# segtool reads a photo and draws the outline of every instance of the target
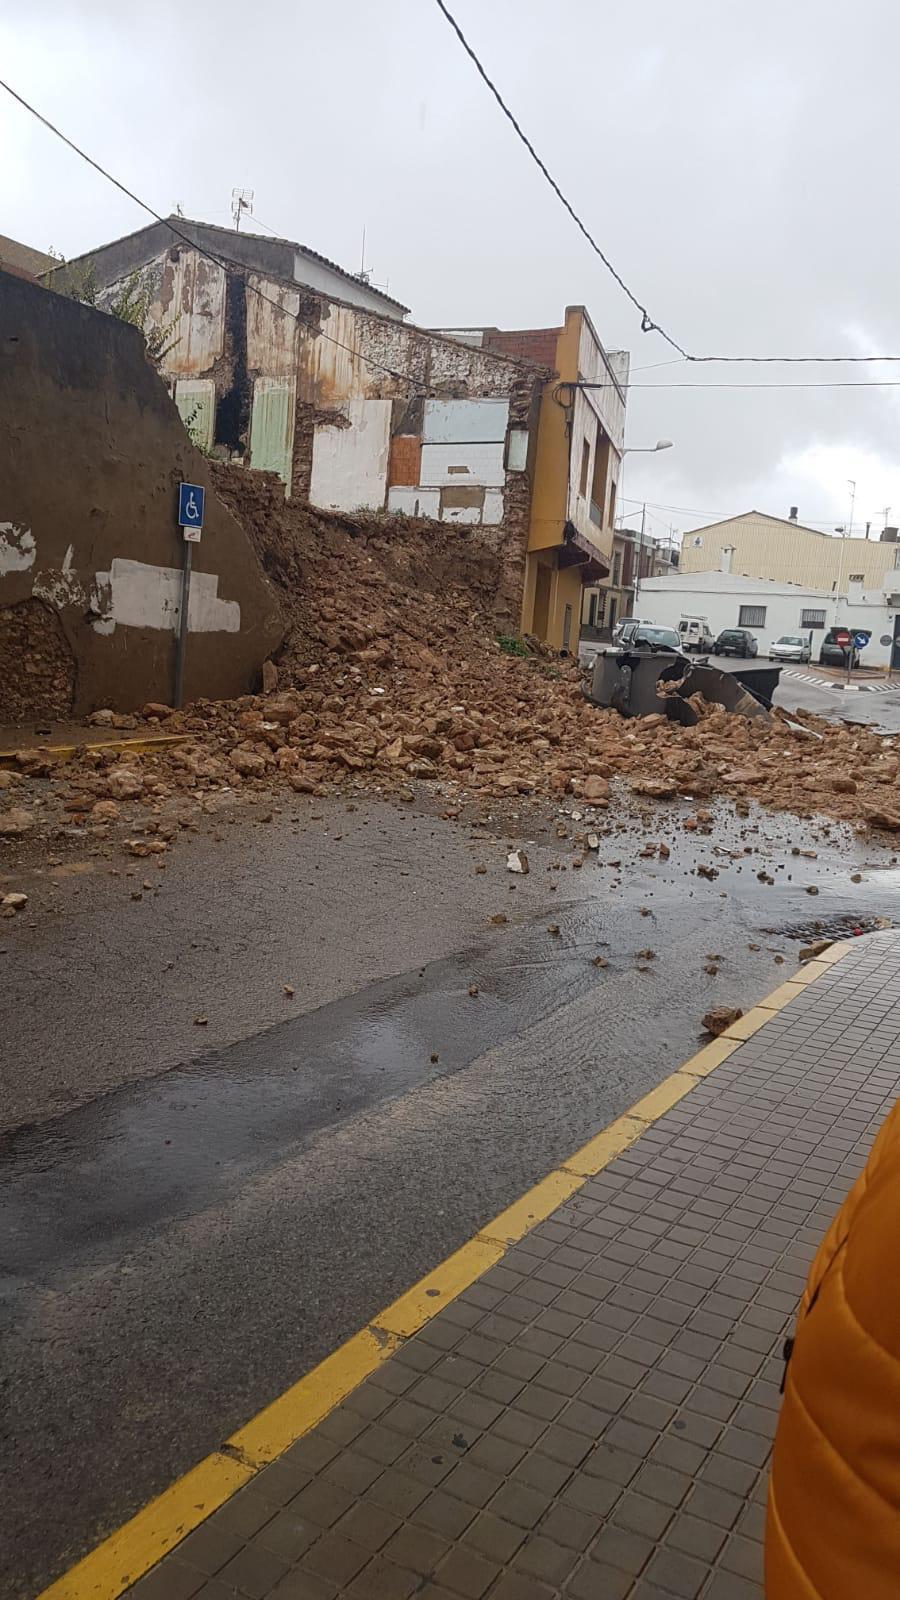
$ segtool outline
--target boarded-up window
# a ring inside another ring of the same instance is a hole
[[[261,377],[256,379],[254,387],[250,442],[250,463],[253,468],[276,473],[285,483],[287,492],[290,492],[293,445],[294,413],[294,381]]]
[[[404,486],[418,485],[420,480],[421,439],[414,435],[396,435],[391,439],[388,481],[390,486]]]
[[[215,385],[213,379],[178,379],[175,386],[175,403],[187,431],[193,443],[201,450],[207,451],[212,447],[215,412]]]

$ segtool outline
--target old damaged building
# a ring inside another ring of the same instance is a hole
[[[530,478],[544,369],[509,352],[477,348],[472,342],[408,324],[401,303],[301,245],[172,218],[91,252],[64,268],[68,279],[89,275],[98,305],[109,305],[127,282],[140,282],[147,294],[147,325],[162,335],[162,366],[190,435],[206,453],[279,474],[288,494],[326,510],[383,512],[479,526],[496,545],[507,612],[518,622],[530,509]]]

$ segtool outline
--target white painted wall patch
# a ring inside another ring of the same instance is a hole
[[[9,573],[28,570],[34,563],[36,556],[36,544],[33,534],[29,529],[11,522],[0,522],[0,578]]]
[[[97,573],[98,584],[108,583],[111,596],[110,609],[114,625],[174,631],[178,623],[182,577],[178,568],[148,564],[116,556],[108,574]],[[236,633],[240,631],[240,604],[235,601],[224,601],[218,597],[218,575],[194,570],[191,580],[188,629],[192,633],[220,632]]]

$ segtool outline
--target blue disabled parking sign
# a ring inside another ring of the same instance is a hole
[[[200,530],[203,524],[205,493],[205,489],[200,485],[182,482],[179,487],[178,524],[186,530]]]

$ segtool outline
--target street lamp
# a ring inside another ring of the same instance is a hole
[[[637,607],[640,588],[642,553],[646,519],[646,502],[642,508],[642,517],[638,551],[634,598],[634,606]],[[673,440],[663,438],[658,440],[654,446],[648,447],[625,447],[622,452],[622,456],[629,453],[655,453],[673,447]]]
[[[673,447],[673,441],[668,439],[660,439],[653,447],[624,447],[622,453],[623,456],[628,453],[653,453]]]

